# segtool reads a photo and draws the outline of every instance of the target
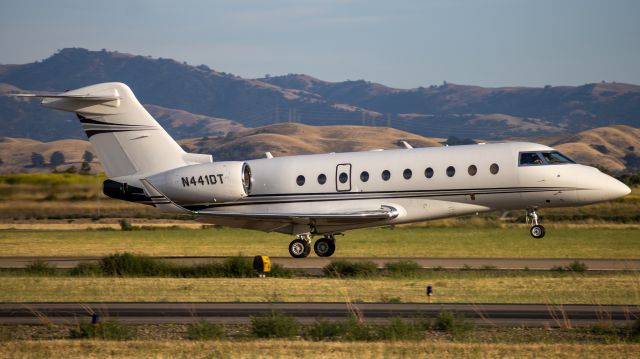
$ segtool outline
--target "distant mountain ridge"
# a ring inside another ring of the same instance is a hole
[[[23,91],[62,91],[101,82],[120,81],[128,84],[142,103],[155,115],[164,114],[169,133],[179,138],[222,135],[247,127],[255,127],[284,122],[296,122],[314,125],[363,125],[388,126],[431,137],[446,137],[451,136],[493,139],[521,136],[525,137],[570,134],[589,129],[614,124],[624,124],[638,127],[640,123],[640,86],[620,83],[605,83],[537,88],[515,87],[494,88],[449,84],[411,89],[397,89],[366,81],[327,82],[307,75],[290,75],[248,79],[213,70],[204,65],[194,66],[168,59],[156,58],[106,51],[91,51],[79,48],[62,49],[45,60],[21,65],[0,65],[0,93]],[[0,101],[0,119],[3,125],[0,136],[30,138],[47,141],[71,137],[84,138],[80,126],[72,115],[41,109],[36,101],[1,96]],[[181,124],[180,116],[190,119]]]
[[[378,149],[404,148],[401,141],[406,141],[416,148],[442,146],[446,139],[441,138],[429,138],[394,129],[365,126],[311,126],[299,124],[278,124],[263,127],[238,130],[225,136],[192,138],[179,141],[185,150],[196,153],[213,154],[214,160],[244,160],[264,157],[267,151],[278,157],[282,156],[317,153],[363,151]],[[538,139],[517,139],[518,141],[541,142],[553,146],[582,164],[595,165],[614,171],[640,171],[640,128],[619,125],[584,131],[575,135],[558,136],[545,142]],[[0,173],[49,172],[50,168],[32,168],[31,163],[31,152],[41,153],[47,161],[54,151],[63,151],[67,162],[59,171],[72,165],[79,170],[84,151],[92,151],[89,141],[73,140],[62,140],[44,143],[29,139],[0,138]],[[91,166],[95,170],[101,170],[98,157]]]

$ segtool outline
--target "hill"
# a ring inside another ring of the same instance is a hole
[[[61,140],[49,142],[41,142],[36,140],[20,138],[6,138],[0,138],[0,173],[49,173],[54,169],[49,166],[50,157],[55,151],[59,151],[63,152],[65,159],[65,164],[58,167],[58,170],[62,171],[72,166],[79,169],[83,161],[83,154],[87,151],[94,153],[91,145],[88,141],[73,139]],[[32,166],[31,154],[35,152],[43,156],[46,163],[44,167],[36,167]],[[93,172],[103,170],[96,156],[90,164]]]
[[[142,103],[158,112],[183,111],[159,120],[175,125],[167,130],[178,138],[214,136],[245,127],[255,127],[284,122],[294,122],[315,125],[384,125],[430,137],[446,137],[451,136],[496,139],[518,136],[524,137],[573,134],[583,130],[615,124],[637,126],[640,122],[640,86],[617,83],[607,83],[537,88],[515,87],[491,88],[453,84],[405,89],[397,89],[366,81],[327,82],[307,75],[291,75],[254,79],[247,79],[211,69],[204,65],[194,66],[169,59],[147,57],[116,52],[70,48],[64,49],[44,60],[22,65],[0,65],[0,92],[31,91],[61,91],[100,82],[123,81],[132,88]],[[0,136],[31,138],[46,141],[68,138],[82,138],[82,131],[72,115],[41,109],[36,101],[0,96],[0,120],[3,124]],[[179,118],[191,118],[185,124],[180,123]]]
[[[214,154],[214,160],[233,160],[263,158],[266,151],[271,152],[275,156],[337,152],[363,151],[368,150],[397,148],[403,145],[399,142],[404,140],[417,147],[441,146],[442,139],[425,137],[390,128],[355,126],[311,126],[299,124],[278,124],[254,129],[248,129],[236,132],[223,137],[194,139],[181,141],[181,145],[193,152],[210,153]]]
[[[627,170],[640,171],[640,129],[627,126],[610,126],[586,131],[551,142],[550,145],[568,155],[578,162],[586,164],[594,164],[607,169],[617,171]]]
[[[399,148],[403,139],[415,147],[441,146],[445,140],[441,138],[429,138],[390,128],[354,126],[311,126],[299,124],[280,124],[251,129],[240,129],[223,136],[186,139],[178,141],[186,151],[200,153],[210,153],[214,155],[214,160],[240,160],[262,158],[267,151],[277,156],[317,153],[342,152]],[[557,137],[550,139],[533,138],[528,141],[549,144],[583,164],[596,165],[613,171],[632,170],[640,170],[640,129],[627,126],[612,126],[585,131],[575,135]],[[81,157],[85,150],[92,151],[89,142],[80,140],[64,140],[45,143],[27,139],[4,138],[0,140],[0,159],[4,162],[0,167],[0,173],[35,172],[50,172],[50,168],[30,168],[32,152],[42,153],[47,161],[53,151],[63,151],[68,162],[61,170],[71,165],[78,167],[82,161]],[[91,164],[94,169],[99,169],[99,164],[95,162]]]

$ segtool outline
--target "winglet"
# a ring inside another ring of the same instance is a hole
[[[163,212],[191,214],[195,213],[179,205],[172,201],[162,193],[146,179],[139,179],[144,187],[146,193],[153,203],[155,207],[159,209]]]

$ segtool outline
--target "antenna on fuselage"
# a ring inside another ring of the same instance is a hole
[[[413,149],[414,147],[409,144],[409,143],[405,141],[401,141],[401,142],[407,150],[408,149]]]

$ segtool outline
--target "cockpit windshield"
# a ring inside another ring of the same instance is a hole
[[[562,154],[557,151],[553,151],[551,152],[542,152],[543,157],[544,157],[548,164],[561,164],[570,163],[574,163],[576,162],[572,160],[566,156]]]
[[[535,152],[520,152],[519,165],[522,166],[551,165],[559,164],[563,164],[576,163],[573,160],[557,151],[537,151]]]

